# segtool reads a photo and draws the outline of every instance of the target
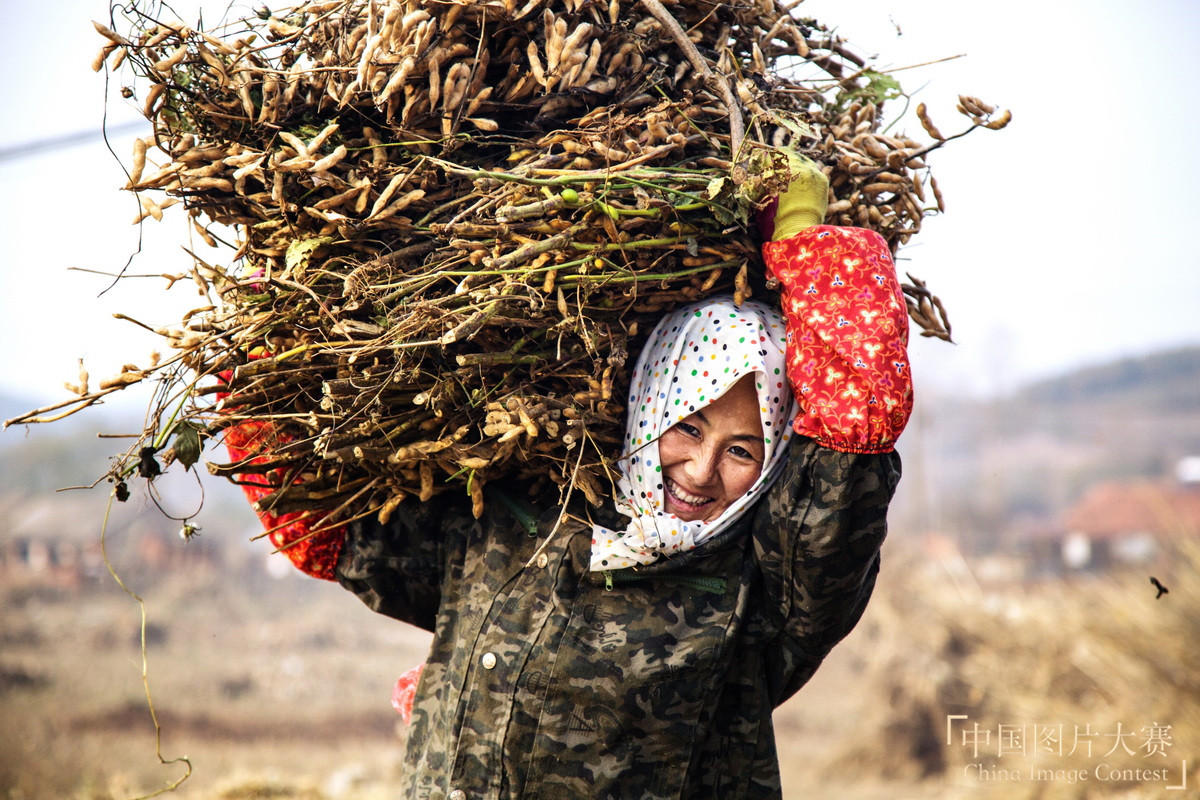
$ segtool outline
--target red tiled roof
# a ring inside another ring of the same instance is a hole
[[[1109,538],[1131,533],[1146,532],[1161,538],[1171,538],[1200,535],[1200,488],[1141,481],[1128,483],[1114,482],[1101,483],[1093,487],[1064,515],[1064,528],[1069,531],[1084,533],[1097,538]]]

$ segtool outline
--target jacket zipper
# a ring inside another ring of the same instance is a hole
[[[654,581],[679,585],[698,591],[702,591],[714,594],[724,594],[727,584],[726,579],[712,576],[677,574],[670,573],[664,574],[645,574],[628,569],[614,571],[610,570],[604,571],[606,590],[611,591],[617,584],[631,584],[639,582]]]

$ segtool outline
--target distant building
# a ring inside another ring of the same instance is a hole
[[[180,569],[192,569],[221,562],[223,555],[215,540],[196,537],[187,543],[179,540],[179,523],[166,518],[157,509],[118,507],[110,516],[105,537],[107,546],[102,549],[101,538],[104,510],[104,497],[80,493],[73,495],[58,494],[42,497],[28,497],[0,494],[0,581],[10,585],[43,585],[70,588],[110,577],[105,557],[123,571],[131,570],[156,573]]]
[[[1087,490],[1079,500],[1063,514],[1061,521],[1049,534],[1032,543],[1031,554],[1034,570],[1042,572],[1099,571],[1122,566],[1149,565],[1158,559],[1167,543],[1179,539],[1200,537],[1200,481],[1132,480],[1099,483]],[[1178,479],[1190,474],[1189,467],[1182,464],[1176,472]]]

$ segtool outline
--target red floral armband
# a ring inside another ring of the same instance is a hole
[[[810,228],[792,237],[762,245],[768,273],[782,284],[782,307],[787,319],[787,372],[801,409],[792,427],[800,434],[817,439],[821,444],[846,453],[891,452],[912,411],[913,394],[907,352],[908,329],[907,312],[890,252],[882,237],[870,230],[823,225]]]
[[[255,509],[273,545],[289,558],[293,565],[310,576],[326,580],[336,580],[335,568],[344,540],[345,528],[341,525],[314,531],[312,524],[320,521],[303,512],[291,512],[277,515]],[[267,459],[262,453],[286,440],[271,422],[249,420],[232,426],[225,431],[224,442],[233,462],[262,463]],[[275,490],[266,477],[256,474],[240,475],[243,491],[253,505]]]

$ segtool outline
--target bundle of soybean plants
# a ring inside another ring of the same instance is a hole
[[[122,92],[153,124],[153,134],[134,143],[128,184],[147,218],[181,206],[199,237],[232,250],[223,266],[197,256],[192,273],[211,301],[162,334],[175,353],[145,369],[131,365],[96,391],[77,385],[73,409],[155,375],[161,382],[146,428],[109,478],[156,474],[161,461],[197,462],[203,441],[250,420],[270,425],[249,459],[207,465],[214,475],[270,482],[259,510],[307,513],[325,525],[372,513],[385,519],[404,497],[466,490],[481,513],[487,481],[516,476],[536,490],[578,490],[595,504],[610,490],[621,447],[628,360],[663,312],[716,293],[769,298],[754,213],[789,180],[787,148],[817,160],[831,176],[829,223],[868,226],[898,249],[942,203],[923,156],[947,141],[981,127],[1002,128],[1009,116],[972,97],[961,97],[967,129],[944,137],[920,108],[926,142],[883,131],[883,104],[904,97],[894,77],[871,69],[844,41],[775,0],[717,3],[702,0],[325,0],[194,26],[169,20],[162,5],[134,1],[114,8],[95,67],[131,77]],[[916,280],[905,287],[911,313],[926,335],[950,337],[942,305]]]

